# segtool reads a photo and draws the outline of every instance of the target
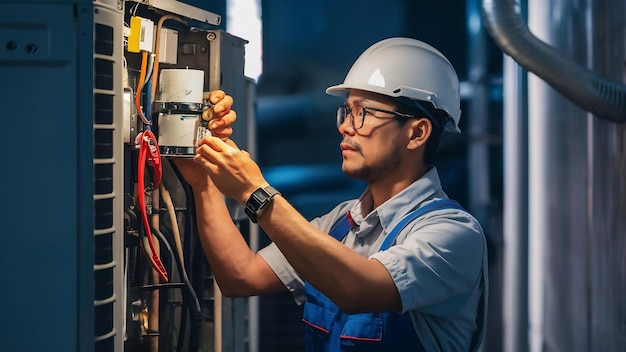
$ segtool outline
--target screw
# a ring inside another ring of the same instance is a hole
[[[208,41],[212,41],[212,40],[216,39],[217,36],[215,32],[208,32],[206,36],[206,37]]]
[[[32,54],[37,52],[38,48],[35,44],[28,44],[25,49],[27,53]]]
[[[8,41],[6,45],[7,50],[12,51],[16,49],[17,49],[18,46],[16,42],[14,41]]]

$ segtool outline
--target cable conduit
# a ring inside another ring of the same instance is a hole
[[[589,70],[570,59],[565,57],[553,47],[543,42],[532,34],[519,13],[519,0],[482,0],[482,12],[483,22],[491,36],[500,49],[519,63],[521,67],[535,74],[546,82],[575,104],[602,119],[620,123],[626,122],[626,85],[620,82],[613,81]]]

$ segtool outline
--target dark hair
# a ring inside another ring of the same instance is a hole
[[[413,115],[419,118],[424,117],[428,118],[432,122],[433,130],[426,143],[424,158],[426,163],[430,165],[434,162],[436,154],[440,144],[441,137],[448,119],[450,119],[449,115],[444,111],[436,108],[429,102],[418,101],[401,97],[395,99],[398,103],[398,111],[401,112]]]

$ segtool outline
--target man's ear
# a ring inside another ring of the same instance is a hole
[[[427,118],[420,118],[411,122],[409,132],[409,142],[406,148],[412,149],[416,149],[426,144],[426,142],[431,134],[433,129],[431,121]]]

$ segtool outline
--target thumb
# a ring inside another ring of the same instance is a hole
[[[215,151],[224,153],[228,155],[232,155],[236,153],[239,149],[237,145],[233,141],[229,139],[225,140],[225,141],[217,137],[207,136],[202,139],[201,144],[205,144]]]

